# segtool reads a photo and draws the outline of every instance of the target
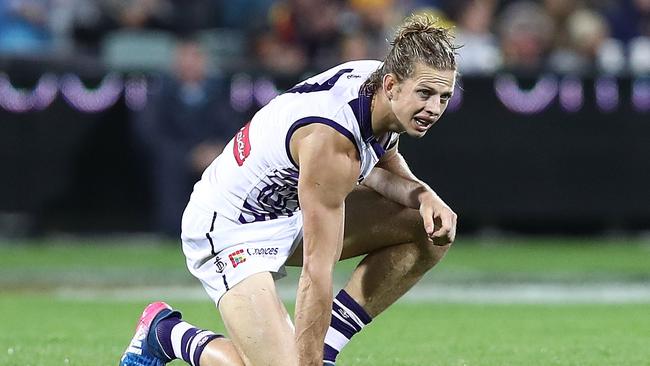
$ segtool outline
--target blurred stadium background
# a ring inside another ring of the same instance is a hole
[[[459,237],[455,249],[412,295],[410,302],[601,304],[609,315],[621,310],[638,317],[621,321],[648,325],[650,314],[640,308],[621,308],[622,304],[650,302],[650,0],[456,0],[283,0],[0,0],[0,266],[0,306],[14,337],[0,335],[0,364],[27,365],[26,351],[34,340],[28,326],[20,332],[11,328],[11,319],[38,318],[39,304],[65,309],[95,302],[130,305],[123,313],[136,315],[143,302],[156,298],[208,300],[185,271],[175,235],[178,212],[166,198],[184,200],[197,171],[179,189],[159,186],[161,180],[175,180],[185,167],[161,176],[147,136],[152,130],[173,146],[188,145],[185,155],[202,142],[193,131],[156,129],[157,119],[177,112],[199,118],[208,110],[214,140],[229,140],[231,128],[243,125],[260,106],[305,77],[349,59],[383,58],[394,28],[408,14],[425,12],[436,16],[455,31],[459,48],[460,82],[445,118],[421,142],[404,138],[399,147],[416,173],[435,188],[459,214]],[[633,346],[650,340],[649,332],[640,331],[625,339],[631,359],[624,363],[606,342],[596,347],[608,363],[571,360],[572,349],[560,345],[567,358],[539,357],[539,364],[644,364],[650,357]],[[49,339],[54,346],[39,351],[40,359],[84,365],[94,360],[90,354],[65,353],[76,344],[65,334]],[[115,333],[100,352],[106,360],[116,360],[131,331],[132,318],[116,325]],[[510,349],[491,362],[475,361],[495,350],[485,346],[480,355],[466,355],[467,364],[521,364],[529,361],[509,362]],[[163,111],[169,86],[183,109]],[[440,364],[466,364],[452,354]],[[435,364],[405,358],[402,364]],[[519,351],[540,357],[539,349]],[[352,266],[343,264],[339,281]],[[469,307],[459,320],[478,310]],[[577,340],[566,333],[565,345]],[[210,158],[215,150],[201,150]],[[190,42],[199,49],[182,48]],[[209,82],[211,89],[196,88]],[[601,312],[590,321],[602,320]]]

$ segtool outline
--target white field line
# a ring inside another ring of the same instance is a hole
[[[424,284],[417,286],[403,297],[400,302],[440,302],[505,304],[520,303],[543,304],[596,303],[650,303],[650,283],[641,283],[565,284],[496,284],[462,285]],[[170,301],[211,301],[201,286],[174,287],[133,287],[104,289],[92,288],[61,288],[54,290],[54,294],[61,299],[117,301],[161,300]],[[287,301],[294,301],[296,287],[279,282],[278,289],[281,298]]]

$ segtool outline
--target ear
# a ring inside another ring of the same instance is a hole
[[[390,100],[392,99],[395,88],[397,87],[398,81],[396,77],[397,76],[392,73],[388,73],[383,76],[382,83],[382,87],[384,92],[388,97],[389,101]]]

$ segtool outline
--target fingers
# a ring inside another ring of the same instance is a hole
[[[443,203],[437,205],[435,201],[425,201],[420,204],[419,212],[423,220],[424,229],[430,241],[435,245],[446,245],[452,243],[456,237],[457,216],[448,206]]]
[[[447,236],[449,232],[452,228],[452,226],[450,218],[446,215],[442,215],[440,216],[435,218],[434,221],[438,223],[438,227],[435,231],[432,236],[438,238],[442,238]]]
[[[420,209],[420,214],[423,220],[424,227],[425,231],[430,238],[435,232],[435,227],[433,213],[434,215],[433,208],[429,206],[422,206]]]
[[[434,245],[446,245],[451,243],[455,240],[456,232],[457,216],[454,212],[449,209],[445,209],[436,216],[433,221],[437,224],[437,227],[432,234],[427,231],[427,232]]]

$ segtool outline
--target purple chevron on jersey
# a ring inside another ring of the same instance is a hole
[[[327,125],[331,127],[349,139],[354,145],[358,153],[360,153],[360,151],[355,138],[351,131],[350,131],[337,122],[327,118],[315,116],[310,117],[305,117],[294,122],[290,127],[285,138],[285,148],[288,158],[294,166],[298,167],[298,164],[294,160],[291,154],[290,147],[290,142],[293,135],[297,129],[312,124],[317,123]]]
[[[290,217],[299,209],[298,196],[298,170],[294,168],[286,168],[282,169],[276,169],[267,174],[255,188],[250,192],[243,205],[239,218],[239,222],[246,223],[271,220],[280,217]]]
[[[352,110],[360,129],[362,138],[365,142],[371,145],[378,158],[380,158],[384,155],[386,151],[382,145],[378,141],[376,137],[374,136],[371,123],[371,114],[372,96],[368,95],[361,91],[358,98],[349,102],[349,105]]]
[[[295,86],[285,92],[288,93],[307,93],[330,90],[335,84],[338,80],[343,74],[352,72],[354,69],[349,68],[347,69],[342,69],[340,70],[330,78],[322,84],[316,83],[311,84],[306,82]]]

